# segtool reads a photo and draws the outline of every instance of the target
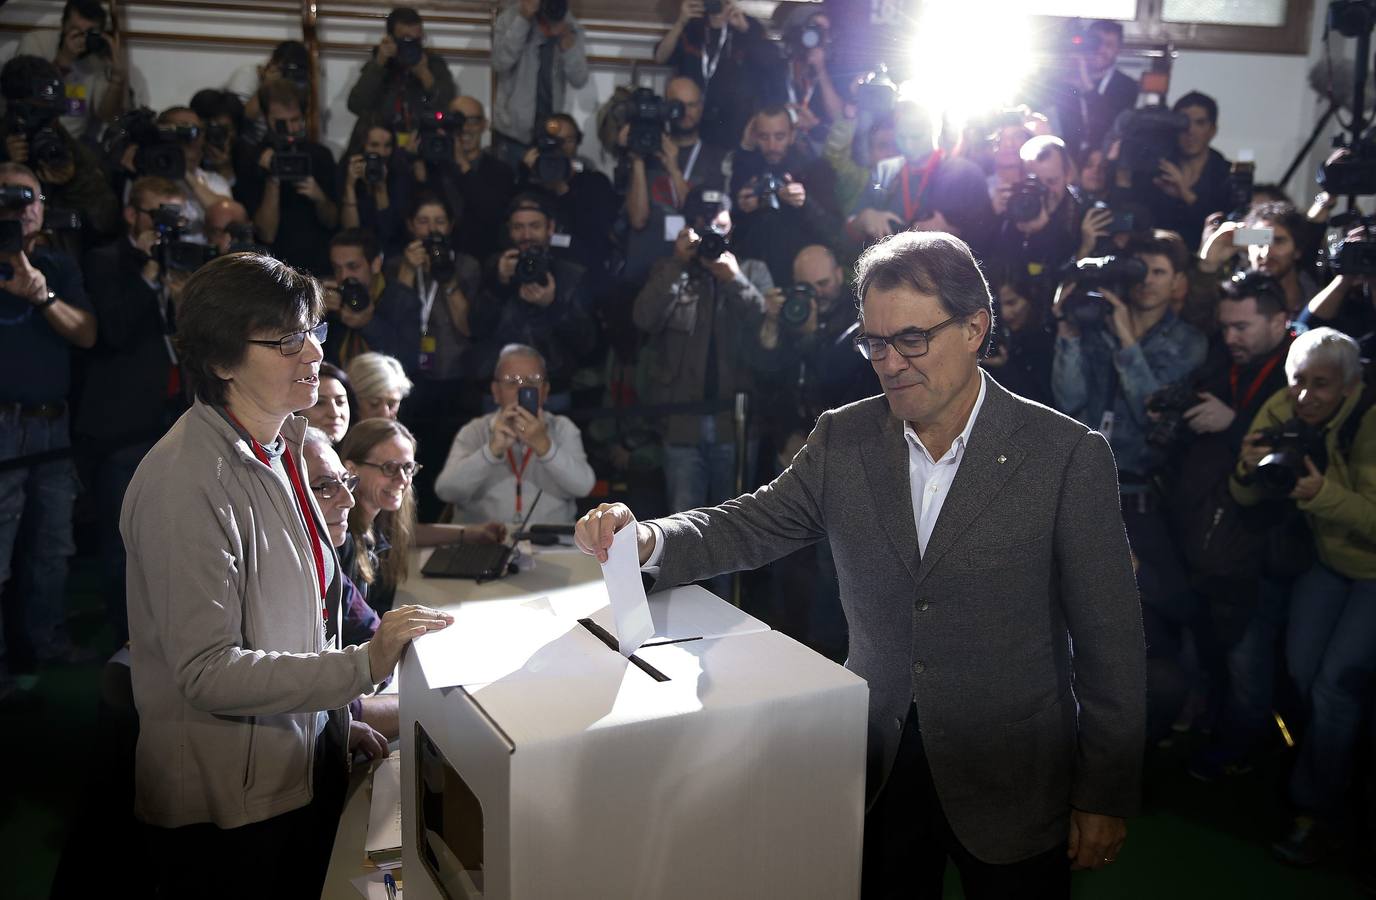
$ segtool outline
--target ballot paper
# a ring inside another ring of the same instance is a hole
[[[655,631],[641,578],[636,527],[626,527],[615,533],[606,563],[602,564],[603,577],[609,596],[620,653],[629,658]]]
[[[373,771],[370,813],[365,852],[369,860],[381,868],[400,866],[402,842],[402,820],[400,787],[401,777],[400,751],[396,751],[380,763]]]
[[[534,607],[474,606],[453,610],[454,622],[447,627],[418,637],[411,643],[430,688],[492,683],[520,671],[543,648],[578,625],[575,619],[556,616],[552,611]],[[494,633],[502,636],[500,640],[493,640]]]

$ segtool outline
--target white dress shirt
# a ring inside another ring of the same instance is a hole
[[[981,374],[980,390],[965,426],[941,459],[934,460],[910,424],[904,423],[904,434],[908,447],[911,498],[920,552],[924,553],[943,506],[960,466],[965,449],[986,395],[986,387]]]
[[[964,428],[941,459],[934,461],[910,424],[904,422],[904,435],[908,445],[910,486],[913,511],[920,552],[924,552],[963,458],[963,454],[986,396],[986,386],[981,372],[979,393]],[[655,537],[655,547],[641,570],[657,577],[663,551],[663,532],[653,523],[648,523]]]

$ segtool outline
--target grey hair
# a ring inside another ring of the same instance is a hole
[[[394,358],[380,353],[368,352],[354,356],[347,366],[347,373],[357,396],[361,399],[378,397],[395,388],[405,398],[414,386],[407,376],[401,363]]]
[[[856,264],[855,280],[858,304],[862,314],[865,297],[872,287],[883,290],[905,287],[936,296],[942,308],[952,317],[968,317],[984,309],[993,323],[993,302],[989,284],[966,243],[953,235],[942,232],[902,232],[884,239],[867,249]]]
[[[548,376],[548,370],[547,363],[543,355],[536,349],[529,345],[518,343],[511,343],[502,347],[495,363],[493,373],[494,380],[497,371],[505,359],[512,356],[526,356],[535,360],[538,364],[543,375]]]
[[[305,432],[303,447],[308,447],[314,445],[333,450],[334,446],[326,434],[321,430],[314,426],[308,426]]]
[[[1360,382],[1362,375],[1362,367],[1359,343],[1351,337],[1330,327],[1320,327],[1305,332],[1296,337],[1288,352],[1285,364],[1287,379],[1293,384],[1299,368],[1313,359],[1338,367],[1344,385],[1350,387]]]

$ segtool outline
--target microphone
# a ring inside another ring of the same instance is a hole
[[[1355,81],[1355,62],[1349,57],[1332,58],[1331,65],[1322,59],[1315,62],[1309,69],[1307,80],[1311,89],[1321,96],[1328,98],[1343,110],[1350,113]],[[1376,68],[1369,72],[1365,94],[1369,113],[1372,101],[1376,99]]]

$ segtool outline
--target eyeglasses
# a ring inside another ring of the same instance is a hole
[[[508,375],[496,380],[500,383],[509,386],[541,386],[545,381],[545,376],[537,374],[532,376],[512,375]]]
[[[331,500],[337,495],[340,488],[345,488],[351,495],[356,489],[361,477],[356,474],[349,474],[341,478],[325,478],[311,485],[312,491],[322,500]]]
[[[928,352],[932,336],[946,326],[963,318],[963,316],[953,316],[928,329],[909,328],[889,337],[860,334],[854,340],[856,348],[865,359],[872,361],[879,361],[885,359],[890,345],[904,358],[915,358],[923,356]]]
[[[357,464],[380,469],[387,478],[394,479],[403,474],[408,478],[412,478],[422,470],[423,465],[412,461],[405,462],[391,461],[380,464],[365,461],[361,461]]]
[[[308,334],[314,337],[322,345],[327,339],[328,326],[326,322],[322,322],[312,328],[290,334],[277,340],[268,340],[250,339],[248,343],[277,348],[283,356],[292,356],[301,352]]]

